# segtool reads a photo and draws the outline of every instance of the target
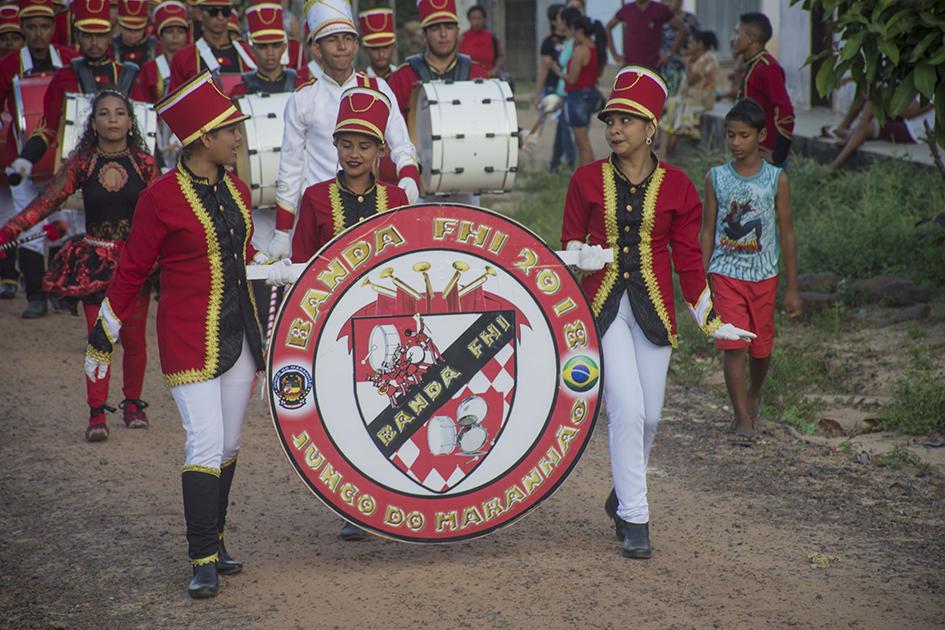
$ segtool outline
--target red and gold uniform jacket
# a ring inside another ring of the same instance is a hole
[[[170,92],[202,72],[209,69],[199,50],[202,40],[186,46],[176,52],[171,63],[171,73],[169,91]],[[248,64],[247,60],[252,61],[252,56],[249,48],[239,41],[235,41],[223,48],[208,47],[219,66],[218,70],[219,74],[241,74],[256,69]]]
[[[161,288],[157,319],[158,345],[165,383],[168,387],[210,380],[219,376],[232,367],[240,356],[244,334],[259,369],[263,369],[262,341],[253,296],[246,279],[245,265],[253,256],[249,189],[243,182],[222,169],[219,181],[213,185],[179,165],[156,180],[140,195],[130,233],[106,297],[113,313],[120,322],[131,312],[138,292],[157,264]]]
[[[480,79],[488,79],[488,72],[483,66],[473,61],[467,55],[458,55],[447,69],[444,74],[437,73],[425,60],[422,53],[410,57],[386,79],[396,98],[405,120],[409,120],[408,116],[412,89],[417,82],[435,80],[443,80],[462,81]]]
[[[147,97],[147,102],[155,103],[161,99],[168,93],[167,89],[170,81],[170,64],[165,55],[162,54],[155,58],[148,60],[142,65],[139,79],[141,86]]]
[[[582,288],[589,299],[602,337],[615,318],[623,291],[627,292],[634,316],[649,341],[657,345],[677,345],[677,335],[673,292],[672,267],[677,272],[684,297],[702,330],[708,334],[722,324],[714,311],[703,265],[699,239],[702,217],[702,206],[695,187],[682,170],[661,162],[644,182],[634,186],[622,175],[612,157],[588,164],[576,170],[570,182],[565,204],[561,241],[566,248],[573,241],[614,249],[614,260],[599,271],[583,276]]]
[[[342,231],[375,214],[409,204],[405,191],[398,187],[377,182],[363,194],[354,193],[343,185],[341,173],[335,178],[310,186],[302,195],[292,243],[292,260],[297,263],[306,262],[323,246]]]
[[[766,140],[761,144],[773,152],[772,160],[775,165],[783,164],[789,153],[794,129],[794,109],[786,89],[784,70],[776,59],[767,51],[763,50],[747,61],[748,67],[739,91],[738,98],[750,98],[762,107],[766,116]]]

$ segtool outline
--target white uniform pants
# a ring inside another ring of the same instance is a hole
[[[252,245],[256,250],[268,253],[270,242],[274,234],[275,228],[276,207],[265,207],[263,208],[256,208],[252,211],[253,231]]]
[[[604,393],[609,426],[609,444],[614,485],[618,499],[618,516],[631,523],[649,523],[646,476],[647,463],[658,425],[664,400],[666,379],[672,348],[668,346],[656,346],[648,340],[634,318],[626,292],[620,298],[618,314],[602,339],[604,362]]]
[[[231,461],[239,451],[244,416],[251,396],[256,367],[252,354],[244,336],[242,351],[238,361],[226,372],[213,380],[171,387],[171,392],[177,404],[186,434],[185,457],[185,466],[199,466],[220,469],[222,463]]]

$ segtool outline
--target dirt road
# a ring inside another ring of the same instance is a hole
[[[858,465],[845,455],[802,445],[776,430],[753,450],[737,450],[723,443],[723,410],[711,407],[714,395],[671,386],[650,474],[655,558],[647,562],[623,560],[601,506],[610,486],[604,417],[585,455],[564,487],[523,521],[481,540],[448,546],[417,546],[374,539],[359,543],[341,543],[337,519],[302,486],[282,454],[263,403],[252,402],[237,471],[227,540],[231,551],[247,564],[243,574],[224,579],[219,596],[213,601],[192,602],[185,592],[188,574],[179,481],[183,434],[173,401],[161,384],[152,323],[145,397],[150,403],[151,430],[125,430],[118,416],[110,417],[111,438],[93,446],[82,440],[86,416],[81,376],[84,322],[61,313],[36,321],[20,320],[21,300],[0,302],[0,372],[2,411],[0,450],[0,627],[125,628],[236,627],[240,628],[457,627],[783,627],[927,628],[941,625],[945,607],[945,500],[943,474],[918,477],[915,468],[892,469]],[[838,558],[827,569],[812,568],[807,557],[818,552]],[[110,403],[121,400],[120,387],[113,381]]]

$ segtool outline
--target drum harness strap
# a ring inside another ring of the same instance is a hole
[[[457,54],[455,65],[448,72],[443,75],[434,76],[422,53],[418,53],[408,57],[406,60],[414,70],[423,83],[435,80],[465,81],[469,80],[472,62],[469,56],[462,54]]]
[[[23,46],[20,50],[20,54],[22,71],[23,76],[27,76],[31,75],[34,67],[32,56],[27,46]],[[63,66],[62,60],[54,45],[50,45],[49,50],[50,60],[53,67],[57,69]]]
[[[148,59],[155,59],[157,56],[157,39],[153,36],[148,36]],[[121,39],[119,35],[112,39],[112,47],[114,59],[122,59],[121,50]]]
[[[247,94],[252,94],[263,93],[262,87],[262,83],[256,71],[242,73],[242,79],[245,85]],[[293,92],[296,84],[297,73],[293,70],[285,67],[281,86],[274,92],[279,93]]]
[[[219,83],[220,65],[210,46],[203,37],[196,41],[197,50],[202,60],[213,77],[215,81]],[[243,47],[239,41],[232,42],[245,66],[255,71],[257,67],[252,57]]]
[[[100,87],[97,83],[94,75],[85,58],[80,57],[72,60],[71,64],[76,74],[80,90],[85,94],[95,94],[99,91]],[[118,77],[117,83],[114,87],[123,94],[130,96],[131,89],[139,71],[139,65],[129,62],[120,63],[120,71]]]

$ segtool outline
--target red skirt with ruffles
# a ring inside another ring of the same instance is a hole
[[[53,260],[43,280],[44,291],[59,298],[70,301],[101,302],[115,272],[124,242],[96,239],[83,234],[71,238],[65,243]]]

